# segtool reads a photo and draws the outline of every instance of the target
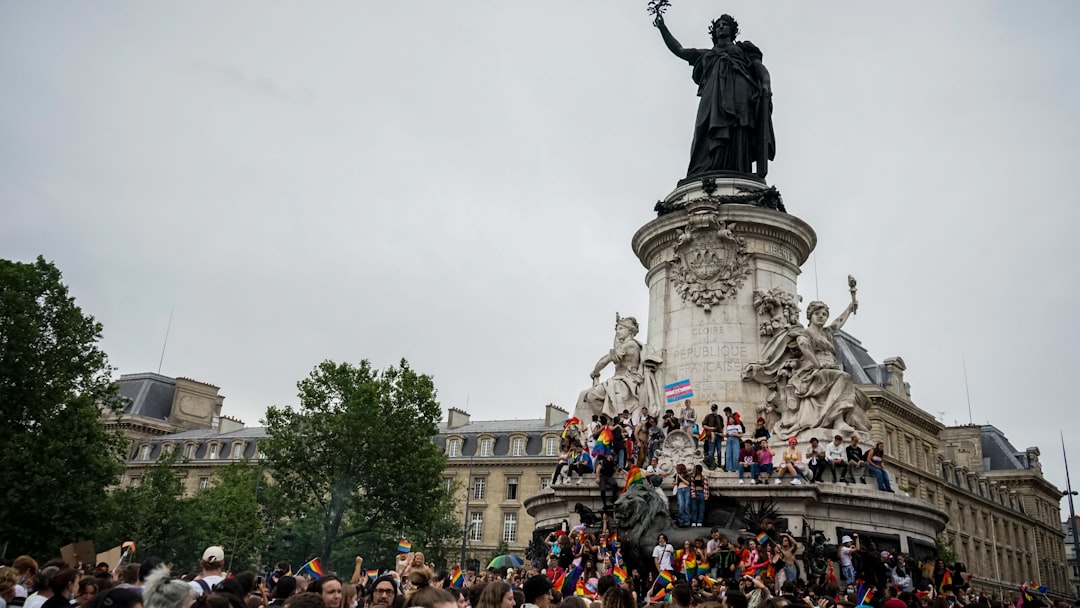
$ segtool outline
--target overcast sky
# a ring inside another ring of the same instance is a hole
[[[644,270],[629,249],[630,237],[685,172],[696,100],[688,66],[667,52],[641,1],[542,2],[395,2],[0,2],[0,257],[28,260],[41,253],[60,267],[79,304],[104,324],[104,346],[119,374],[156,370],[171,309],[175,311],[161,373],[196,378],[222,387],[227,413],[256,425],[267,405],[295,402],[295,383],[323,359],[393,363],[402,357],[436,379],[442,405],[464,407],[477,419],[539,417],[548,401],[568,407],[611,342],[614,312],[648,320]],[[916,404],[949,424],[969,422],[961,360],[966,358],[973,421],[1001,427],[1018,449],[1038,444],[1048,479],[1065,487],[1058,429],[1076,429],[1080,331],[1074,315],[1079,297],[1076,177],[1080,136],[1080,4],[1073,2],[714,2],[675,0],[666,20],[684,46],[708,47],[707,22],[727,11],[740,20],[741,36],[760,46],[773,80],[778,151],[768,179],[782,191],[788,210],[814,226],[820,242],[799,283],[802,296],[844,306],[849,272],[859,279],[860,313],[845,326],[879,360],[902,355]],[[1080,468],[1080,437],[1065,437],[1075,468]]]

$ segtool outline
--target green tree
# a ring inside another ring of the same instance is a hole
[[[9,554],[57,555],[59,547],[70,542],[90,538],[106,500],[106,488],[115,483],[121,470],[123,443],[118,434],[105,431],[100,421],[102,404],[116,404],[107,357],[98,345],[103,327],[76,305],[62,281],[59,269],[39,256],[32,264],[0,259],[0,487],[5,488],[8,498],[0,502],[0,538],[7,540]]]
[[[262,517],[256,493],[262,486],[262,472],[259,467],[246,463],[234,463],[215,471],[211,487],[198,492],[186,501],[185,508],[190,518],[197,552],[210,545],[223,545],[226,549],[226,565],[230,571],[260,568],[259,558],[266,546]]]
[[[430,542],[445,543],[444,532],[455,528],[446,524],[452,514],[452,499],[443,482],[444,456],[432,442],[441,414],[432,377],[413,371],[405,360],[380,372],[366,360],[357,365],[327,361],[317,366],[309,376],[298,383],[299,407],[269,407],[265,418],[269,438],[262,444],[268,470],[291,518],[314,518],[320,535],[317,555],[326,563],[352,567],[348,554],[364,554],[367,565],[386,559],[381,552],[392,551],[390,544],[403,535],[422,546]],[[347,554],[335,555],[335,547],[341,545]]]
[[[102,548],[114,547],[126,540],[136,540],[139,556],[157,556],[182,568],[190,566],[200,557],[193,538],[194,528],[188,502],[183,498],[183,485],[176,471],[180,459],[177,454],[163,456],[143,473],[139,486],[118,489],[109,494],[109,508],[103,511],[102,525],[96,539]]]

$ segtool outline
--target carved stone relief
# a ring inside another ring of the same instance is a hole
[[[703,212],[691,212],[687,225],[679,230],[674,256],[671,262],[674,287],[683,299],[703,308],[707,312],[714,306],[735,294],[751,271],[749,262],[751,255],[747,248],[745,238],[735,234],[736,223],[719,221],[716,211],[707,210]]]

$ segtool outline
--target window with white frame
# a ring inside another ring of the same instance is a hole
[[[451,492],[453,488],[454,478],[444,478],[444,487],[447,492]]]
[[[483,514],[480,512],[473,512],[470,516],[469,541],[479,541],[482,539],[483,525]]]
[[[507,478],[506,485],[506,500],[517,500],[518,490],[518,477],[511,477]]]
[[[196,444],[186,444],[184,454],[185,458],[194,459],[196,451]]]
[[[209,477],[200,477],[198,483],[198,490],[206,490],[209,486]]]
[[[447,447],[447,451],[448,457],[457,457],[461,455],[461,439],[452,439],[448,441]]]
[[[145,461],[150,459],[151,445],[143,445],[140,449],[140,459]]]
[[[493,455],[493,445],[494,441],[490,438],[486,438],[481,441],[481,457],[489,457]]]
[[[545,455],[553,457],[558,455],[558,439],[555,437],[547,437],[545,440]]]
[[[134,488],[139,488],[141,479],[138,477],[131,477],[129,481],[129,487]]]
[[[208,447],[208,459],[218,459],[218,448],[219,446],[215,443],[211,443]]]
[[[516,542],[517,514],[515,513],[504,513],[504,523],[502,540],[507,543],[511,543]]]
[[[549,488],[551,484],[551,479],[547,476],[542,476],[540,479],[540,489],[545,490]]]
[[[163,445],[163,453],[170,455],[173,453],[175,445],[168,443]]]
[[[525,454],[524,448],[525,442],[524,438],[519,437],[515,437],[512,441],[512,456],[517,457],[524,456]]]
[[[486,493],[486,482],[484,478],[480,477],[474,479],[473,488],[473,500],[484,500]]]
[[[241,459],[243,456],[244,446],[241,442],[233,445],[232,459]]]

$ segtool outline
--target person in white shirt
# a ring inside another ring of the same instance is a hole
[[[819,444],[819,440],[815,437],[810,438],[810,446],[806,453],[807,461],[807,465],[812,475],[811,483],[817,483],[821,481],[825,466],[826,458],[826,452],[824,447]]]
[[[224,560],[223,548],[219,546],[209,546],[204,552],[200,564],[201,572],[194,581],[188,582],[196,597],[211,592],[215,585],[223,580],[222,571]]]
[[[652,555],[656,568],[658,572],[669,571],[673,571],[673,558],[674,550],[672,545],[667,542],[667,538],[663,533],[658,536],[657,544],[653,551]]]
[[[849,474],[849,470],[846,453],[846,448],[843,444],[843,437],[838,434],[834,436],[834,441],[826,447],[825,452],[826,464],[831,472],[833,483],[837,482],[837,471],[839,468],[841,480],[846,480]]]

